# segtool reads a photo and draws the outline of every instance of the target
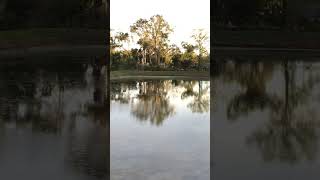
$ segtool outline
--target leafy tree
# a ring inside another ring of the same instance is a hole
[[[114,38],[118,43],[121,48],[123,48],[123,43],[126,43],[130,42],[129,35],[128,33],[120,32],[118,32],[115,36]]]
[[[118,32],[114,35],[111,32],[110,43],[110,49],[111,61],[113,66],[118,67],[119,64],[120,66],[121,61],[127,61],[128,65],[130,62],[129,60],[131,56],[131,52],[123,49],[123,43],[125,42],[129,42],[129,35],[128,33]],[[117,50],[118,48],[122,48],[122,50]]]
[[[209,39],[208,34],[203,30],[205,29],[198,29],[194,31],[192,37],[196,43],[196,44],[195,48],[196,47],[198,51],[198,69],[200,69],[201,63],[202,58],[204,54],[207,54],[207,51],[204,45],[207,41]]]
[[[181,65],[180,58],[181,60],[181,56],[182,54],[180,48],[176,45],[174,44],[170,46],[170,56],[171,62],[174,68],[175,67],[179,67]]]
[[[151,50],[155,57],[156,64],[158,64],[159,65],[161,57],[161,51],[165,48],[163,47],[167,44],[169,35],[173,30],[170,26],[167,21],[164,20],[163,16],[159,15],[154,15],[148,20],[144,19],[140,19],[138,20],[130,27],[130,31],[135,34],[139,37],[138,44],[140,44],[146,51],[146,49]]]
[[[181,57],[181,61],[183,68],[185,68],[189,67],[196,62],[196,55],[194,51],[195,51],[196,47],[193,45],[185,42],[181,42],[182,46],[185,50]]]

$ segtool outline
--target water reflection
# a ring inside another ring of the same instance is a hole
[[[111,179],[115,180],[126,179],[138,180],[143,179],[161,179],[166,180],[177,179],[209,179],[209,173],[210,161],[209,157],[210,143],[209,139],[210,127],[209,115],[210,101],[210,82],[195,80],[191,81],[179,80],[139,80],[133,81],[112,82],[110,95],[111,101]]]
[[[152,124],[157,126],[162,125],[163,121],[167,119],[171,116],[175,114],[175,105],[170,101],[175,101],[170,98],[174,97],[186,102],[186,106],[194,113],[204,113],[209,112],[210,102],[209,94],[210,92],[210,87],[208,82],[200,81],[167,80],[153,80],[149,81],[140,81],[120,82],[116,82],[112,83],[111,88],[111,100],[119,102],[123,104],[131,104],[131,114],[135,117],[140,121],[148,121]]]
[[[0,86],[0,120],[1,136],[0,145],[2,149],[0,153],[0,171],[3,177],[10,179],[16,179],[23,174],[26,178],[37,179],[91,179],[95,176],[95,179],[105,178],[109,176],[109,146],[108,141],[109,137],[108,116],[108,102],[106,98],[105,70],[101,69],[101,74],[97,75],[93,73],[94,68],[90,58],[59,57],[56,63],[44,63],[27,59],[20,61],[11,60],[7,63],[0,64],[1,71]],[[12,168],[20,173],[10,173]],[[34,155],[34,151],[42,152]],[[28,159],[32,153],[33,159]],[[62,65],[59,60],[65,61]],[[51,177],[47,174],[55,174]],[[17,143],[23,140],[23,143]],[[43,171],[36,170],[43,169]]]
[[[263,109],[271,103],[272,103],[272,98],[266,92],[266,83],[272,76],[273,68],[272,64],[265,64],[255,62],[251,63],[243,64],[238,63],[232,64],[234,63],[227,64],[226,73],[224,77],[226,82],[235,82],[239,84],[244,90],[235,95],[232,99],[228,104],[228,108],[227,113],[229,119],[234,120],[243,115],[247,114],[251,111],[253,111],[256,109]]]
[[[318,145],[319,141],[319,114],[317,110],[319,103],[317,99],[320,86],[320,78],[319,63],[313,62],[295,60],[282,57],[275,61],[274,57],[267,60],[260,60],[257,58],[244,57],[240,58],[217,57],[218,65],[215,67],[220,69],[213,77],[213,86],[218,87],[220,94],[215,94],[213,98],[218,99],[213,106],[220,106],[216,114],[220,122],[214,125],[240,138],[244,138],[244,142],[240,142],[238,138],[228,139],[231,142],[240,147],[239,152],[243,150],[239,143],[245,143],[248,154],[242,154],[248,163],[259,164],[255,157],[260,157],[266,162],[272,163],[274,168],[279,168],[280,163],[289,163],[301,167],[295,174],[308,174],[304,167],[303,161],[318,161],[317,157],[319,153]],[[269,172],[261,166],[253,169],[256,171],[268,174],[272,176],[275,171]],[[226,152],[231,152],[232,150],[224,146],[216,149],[225,149]],[[287,177],[287,171],[284,171],[279,177]],[[238,129],[231,128],[230,123],[236,124]],[[239,173],[248,178],[253,178],[249,174]],[[258,150],[260,156],[255,156],[254,150]],[[224,132],[214,136],[225,136]],[[225,120],[230,124],[229,125],[221,122]],[[245,161],[238,159],[240,163],[246,163]],[[224,99],[218,97],[223,95]],[[224,100],[228,104],[223,104]],[[283,165],[282,169],[287,169]],[[220,174],[222,177],[227,175]],[[234,131],[229,131],[230,128]]]
[[[146,121],[148,120],[153,124],[157,125],[161,125],[164,120],[174,113],[174,109],[173,105],[170,104],[167,91],[170,84],[167,82],[139,82],[138,85],[139,92],[137,95],[137,101],[134,105],[132,109],[132,114],[140,120],[142,121]]]
[[[314,111],[308,107],[308,99],[313,88],[319,81],[318,76],[314,77],[310,76],[298,87],[296,80],[296,64],[290,64],[287,60],[281,64],[284,78],[284,96],[280,97],[276,96],[273,98],[274,106],[270,107],[271,111],[270,120],[266,126],[262,129],[255,131],[248,139],[248,144],[255,144],[261,151],[265,160],[272,160],[278,158],[283,161],[294,162],[301,159],[313,160],[317,152],[317,144],[318,142],[316,130],[316,126],[317,118]],[[301,113],[298,108],[302,106],[307,106]]]
[[[201,113],[208,112],[209,110],[210,103],[208,94],[209,86],[207,86],[203,88],[203,84],[202,80],[197,82],[198,86],[198,90],[196,91],[193,90],[194,84],[195,83],[190,83],[185,86],[185,88],[186,90],[182,93],[181,98],[183,99],[187,97],[193,97],[193,100],[188,104],[188,108],[190,108],[192,112]]]

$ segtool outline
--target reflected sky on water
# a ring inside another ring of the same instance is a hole
[[[298,180],[306,178],[311,180],[319,178],[319,135],[320,116],[319,112],[320,94],[320,67],[319,58],[254,57],[235,56],[231,57],[215,57],[216,62],[211,79],[212,85],[212,114],[213,118],[212,125],[212,161],[213,177],[220,180],[243,179],[287,179]]]
[[[2,61],[0,65],[0,167],[1,179],[46,179],[87,180],[104,179],[108,177],[109,152],[107,118],[108,109],[104,94],[105,80],[103,73],[98,77],[93,76],[92,58],[54,57],[56,58],[45,57],[41,59],[11,59],[7,61]]]
[[[136,81],[112,82],[110,94],[111,100],[111,112],[110,116],[111,120],[111,180],[126,179],[136,180],[145,179],[180,180],[197,179],[205,180],[209,179],[209,166],[210,161],[209,157],[210,137],[210,81],[157,80],[150,80],[146,81]]]

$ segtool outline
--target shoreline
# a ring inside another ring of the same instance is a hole
[[[200,80],[210,80],[210,73],[209,71],[205,72],[187,71],[129,71],[125,70],[127,71],[111,71],[110,74],[110,81],[115,81],[136,80],[142,80],[157,79],[166,80],[170,79],[187,80],[195,80],[193,79]]]
[[[296,57],[320,57],[320,49],[310,48],[280,48],[276,47],[272,48],[266,47],[254,47],[234,46],[216,46],[212,48],[214,56],[238,55],[257,56],[275,56]]]
[[[22,48],[14,48],[0,49],[0,57],[3,58],[15,58],[22,57],[43,55],[58,56],[65,55],[66,52],[69,55],[77,56],[81,56],[90,54],[94,54],[98,56],[102,56],[106,54],[106,46],[104,45],[62,45],[60,46],[38,46]]]

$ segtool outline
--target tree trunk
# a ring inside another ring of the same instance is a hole
[[[148,50],[144,49],[143,54],[143,64],[146,64],[147,62],[147,51]]]
[[[201,56],[199,54],[198,61],[198,71],[200,71],[201,65]]]
[[[157,64],[160,65],[160,53],[158,49],[157,52]]]

